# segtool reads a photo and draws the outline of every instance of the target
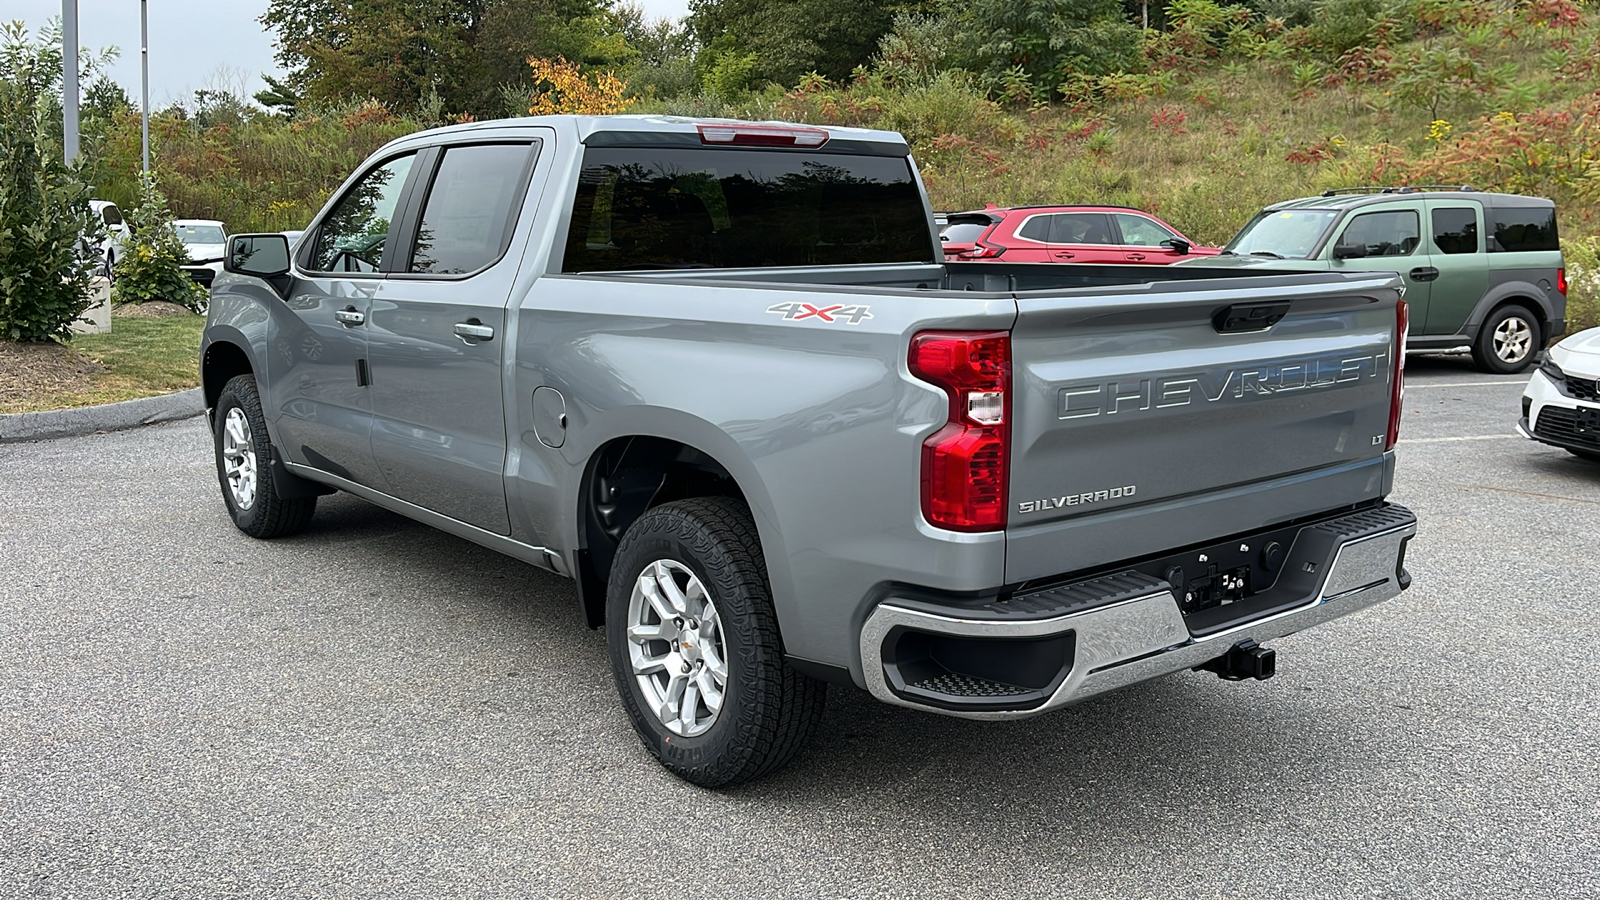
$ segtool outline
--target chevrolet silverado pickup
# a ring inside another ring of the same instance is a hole
[[[236,527],[260,539],[303,529],[321,493],[344,492],[572,579],[584,621],[605,631],[619,698],[648,751],[673,773],[701,785],[732,785],[784,766],[818,727],[827,683],[858,686],[886,703],[983,720],[1030,716],[1156,676],[1201,668],[1231,679],[1270,677],[1277,661],[1266,642],[1394,597],[1410,583],[1403,558],[1416,518],[1384,499],[1392,487],[1407,316],[1395,273],[1274,273],[1232,269],[944,262],[920,176],[899,134],[845,128],[624,116],[535,118],[468,124],[414,134],[387,145],[351,175],[292,248],[282,234],[234,235],[213,289],[200,360],[221,492]]]

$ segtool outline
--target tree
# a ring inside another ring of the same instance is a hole
[[[0,26],[0,339],[20,341],[70,340],[70,326],[89,306],[90,263],[84,249],[86,239],[98,236],[98,222],[89,209],[90,186],[77,170],[68,168],[62,159],[58,106],[49,102],[60,82],[60,50],[52,50],[47,33],[34,45],[19,22]]]
[[[563,57],[586,65],[615,64],[625,47],[600,0],[270,0],[260,21],[276,35],[277,59],[289,73],[285,81],[268,85],[285,100],[326,103],[371,98],[397,110],[413,110],[436,94],[447,113],[500,116],[503,85],[528,85],[526,59]]]
[[[965,0],[951,11],[969,38],[967,67],[996,81],[1010,71],[1021,70],[1037,88],[1053,88],[1074,73],[1107,74],[1137,67],[1140,30],[1126,19],[1121,0]]]
[[[870,61],[882,37],[890,31],[896,12],[924,10],[932,4],[925,2],[902,3],[891,0],[690,0],[689,26],[701,47],[707,48],[697,66],[705,73],[728,65],[727,58],[740,59],[754,53],[752,77],[755,81],[770,81],[789,86],[811,71],[835,80],[847,80],[855,68]]]

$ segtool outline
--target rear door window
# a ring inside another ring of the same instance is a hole
[[[1433,243],[1439,253],[1448,255],[1477,253],[1479,246],[1476,207],[1436,207],[1430,210]]]
[[[500,259],[509,243],[533,150],[529,144],[489,144],[446,147],[439,163],[422,214],[407,271],[422,274],[471,274]]]
[[[1018,237],[1042,243],[1050,242],[1052,216],[1046,215],[1035,215],[1026,221],[1017,233]]]
[[[1559,246],[1554,207],[1547,206],[1529,207],[1494,207],[1487,210],[1490,221],[1489,229],[1492,239],[1489,243],[1489,252],[1557,251]]]
[[[907,158],[716,148],[660,148],[592,147],[585,150],[562,267],[564,272],[671,269],[815,266],[937,261],[943,255],[934,244],[924,200]]]
[[[1112,245],[1116,243],[1112,230],[1109,216],[1103,213],[1063,213],[1052,216],[1051,244]]]
[[[1147,217],[1131,214],[1115,214],[1114,218],[1120,230],[1123,244],[1132,246],[1155,247],[1178,236]]]
[[[319,227],[309,266],[313,271],[347,273],[377,273],[381,267],[391,225],[415,158],[413,153],[390,160],[370,171],[343,195]]]
[[[1420,226],[1418,213],[1413,210],[1394,210],[1358,214],[1353,218],[1338,243],[1364,246],[1366,257],[1406,256],[1412,253],[1420,242]]]

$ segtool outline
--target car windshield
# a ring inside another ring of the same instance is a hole
[[[180,224],[174,226],[183,244],[221,244],[226,240],[222,227],[211,225],[184,225]]]
[[[1223,250],[1239,255],[1299,259],[1309,258],[1322,236],[1338,216],[1338,211],[1322,209],[1296,209],[1292,210],[1263,211],[1244,227]]]

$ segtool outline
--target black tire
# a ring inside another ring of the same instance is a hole
[[[1582,459],[1595,462],[1600,462],[1600,452],[1568,448],[1568,452]]]
[[[253,375],[241,375],[228,380],[219,397],[213,415],[214,449],[219,483],[230,515],[237,527],[253,537],[265,539],[287,536],[303,530],[310,521],[315,510],[316,496],[286,499],[279,496],[271,474],[276,452],[270,441]],[[244,500],[231,482],[224,450],[230,419],[236,410],[248,428],[245,443],[252,453],[253,493]]]
[[[1508,304],[1493,311],[1481,325],[1474,341],[1472,352],[1475,367],[1480,371],[1496,374],[1515,374],[1526,370],[1536,359],[1543,346],[1543,330],[1539,318],[1526,307],[1516,304]],[[1504,325],[1515,333],[1526,328],[1528,338],[1526,347],[1520,355],[1507,361],[1497,351],[1497,334]]]
[[[108,284],[114,285],[116,280],[114,269],[115,269],[116,257],[114,252],[108,251],[105,260],[105,266],[104,273]]]
[[[648,751],[668,770],[693,784],[720,788],[758,778],[782,768],[796,757],[821,720],[827,685],[796,672],[786,664],[757,533],[746,508],[734,499],[715,497],[676,501],[649,510],[629,527],[619,546],[609,578],[606,631],[612,671],[624,708]],[[628,628],[630,598],[644,570],[659,561],[677,562],[699,579],[717,610],[728,672],[721,707],[705,731],[692,737],[674,733],[648,705],[631,661]]]

